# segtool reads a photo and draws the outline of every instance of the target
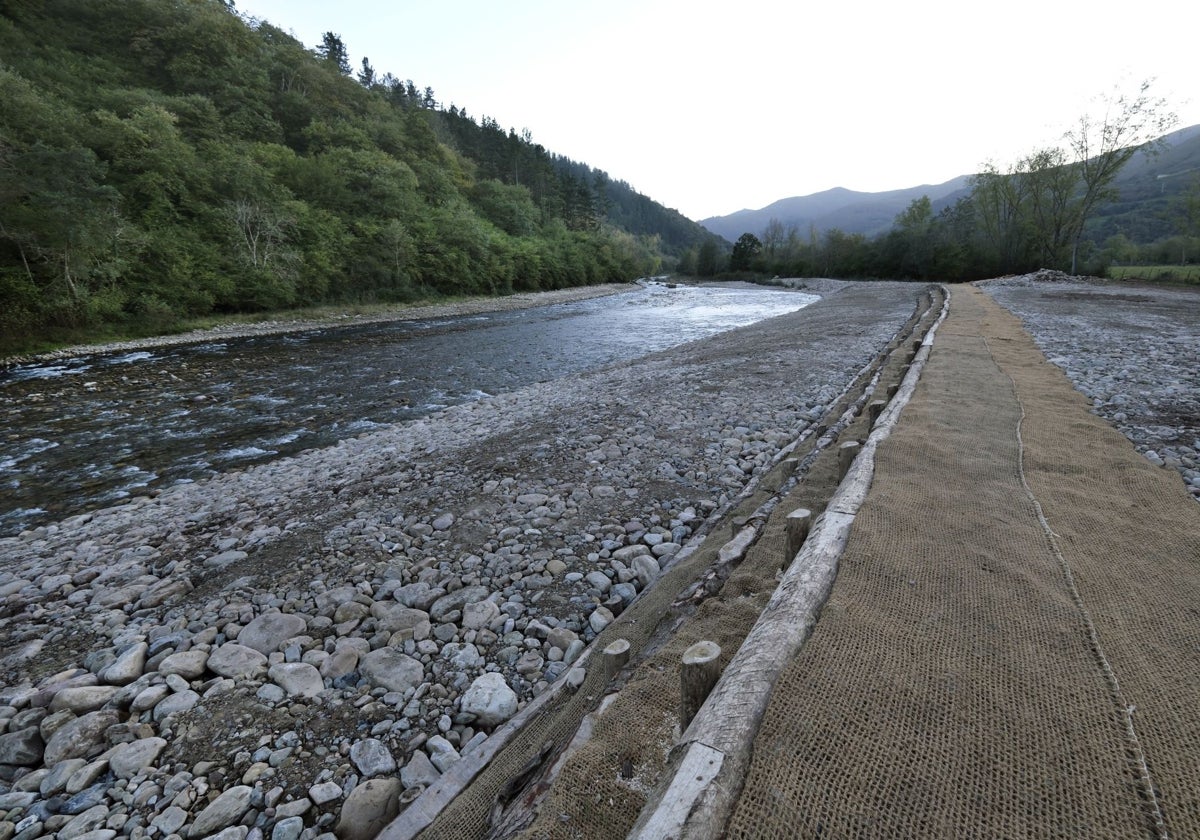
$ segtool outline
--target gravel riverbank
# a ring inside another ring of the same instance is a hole
[[[825,411],[857,371],[889,341],[913,310],[921,287],[912,284],[805,281],[823,300],[798,312],[585,375],[534,385],[287,459],[188,485],[0,540],[0,839],[195,838],[305,840],[336,831],[338,837],[369,837],[401,801],[411,798],[566,670],[587,643],[645,586],[702,522],[769,467],[773,457]]]
[[[1079,278],[1044,270],[1035,274],[987,281],[980,285],[999,302],[1019,316],[1049,360],[1061,368],[1079,391],[1092,401],[1093,411],[1121,431],[1150,462],[1178,471],[1191,494],[1200,501],[1200,289],[1136,284],[1092,278]]]

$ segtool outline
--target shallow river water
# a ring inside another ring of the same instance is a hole
[[[138,493],[331,444],[385,424],[396,423],[455,404],[604,366],[799,309],[818,298],[800,292],[749,288],[651,285],[620,294],[576,303],[491,314],[236,339],[111,355],[93,355],[0,370],[0,537],[78,512],[112,504]]]

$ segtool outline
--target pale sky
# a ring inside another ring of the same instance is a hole
[[[993,161],[1002,169],[1036,148],[1059,143],[1061,135],[1105,93],[1155,77],[1152,93],[1167,99],[1182,127],[1200,123],[1200,71],[1196,51],[1200,6],[1177,0],[1007,0],[990,4],[936,0],[822,0],[810,3],[752,0],[720,4],[696,0],[235,0],[238,10],[289,31],[311,49],[327,30],[341,35],[356,71],[365,55],[376,70],[432,87],[439,102],[532,134],[547,150],[589,165],[695,220],[837,187],[873,192],[940,183]]]

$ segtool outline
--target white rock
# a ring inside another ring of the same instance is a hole
[[[488,627],[500,614],[500,608],[494,601],[489,599],[466,604],[463,608],[462,625],[464,629],[473,629],[478,630]]]
[[[434,783],[440,777],[440,773],[433,765],[425,752],[417,750],[412,756],[401,771],[401,779],[404,787],[408,789],[419,786],[428,786]]]
[[[100,677],[103,682],[110,685],[125,685],[134,681],[144,673],[148,643],[140,642],[132,645],[124,651],[100,673]]]
[[[160,662],[158,669],[159,673],[165,675],[175,674],[187,680],[197,679],[204,674],[209,657],[209,651],[198,649],[191,649],[186,651],[170,654]]]
[[[477,677],[462,696],[461,711],[476,715],[476,724],[490,728],[506,721],[516,713],[518,704],[518,697],[500,673],[490,672]]]
[[[311,665],[299,662],[274,664],[269,668],[268,677],[285,691],[289,696],[311,698],[317,696],[324,688],[324,682],[318,670]]]
[[[403,692],[420,684],[424,676],[424,665],[396,648],[384,647],[369,653],[360,659],[359,670],[371,683],[391,691]]]
[[[248,785],[236,785],[223,792],[197,815],[191,827],[189,836],[200,838],[237,824],[249,808],[253,789]]]
[[[474,644],[448,643],[442,648],[441,655],[456,670],[463,671],[479,667],[486,661]]]
[[[336,783],[330,781],[316,784],[309,788],[308,795],[312,802],[319,807],[339,799],[342,795],[342,788]]]
[[[68,709],[78,715],[98,709],[110,700],[117,691],[117,687],[113,685],[87,686],[65,688],[56,693],[49,707],[51,711],[58,711],[62,709]]]
[[[449,741],[440,735],[434,735],[427,740],[425,747],[430,755],[431,762],[438,770],[444,773],[456,762],[460,759],[460,755]]]
[[[588,584],[599,591],[602,594],[607,593],[611,587],[612,583],[608,576],[599,571],[594,571],[587,574],[585,578]]]
[[[368,778],[375,776],[394,773],[396,769],[396,763],[395,759],[384,743],[374,738],[367,738],[352,744],[350,751],[350,759],[363,777]]]
[[[267,671],[268,659],[264,654],[255,649],[236,642],[227,642],[214,650],[208,659],[207,668],[220,676],[232,678],[258,677]]]
[[[588,621],[590,626],[595,633],[599,634],[613,621],[614,617],[610,610],[602,606],[598,606],[590,615]]]
[[[117,778],[129,779],[137,775],[140,771],[154,763],[167,745],[167,741],[160,737],[149,737],[121,745],[116,750],[109,758],[109,767]]]
[[[269,654],[278,650],[281,643],[305,632],[307,628],[307,623],[304,618],[296,614],[274,613],[266,613],[256,618],[244,627],[238,635],[237,643],[252,648],[264,654]]]

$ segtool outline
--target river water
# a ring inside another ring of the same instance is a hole
[[[386,424],[394,424],[456,404],[601,367],[796,310],[818,298],[795,291],[738,287],[679,287],[651,284],[616,295],[574,303],[483,315],[319,330],[276,336],[251,337],[109,355],[90,355],[0,371],[0,537],[76,513],[120,502],[131,495],[332,444]]]

